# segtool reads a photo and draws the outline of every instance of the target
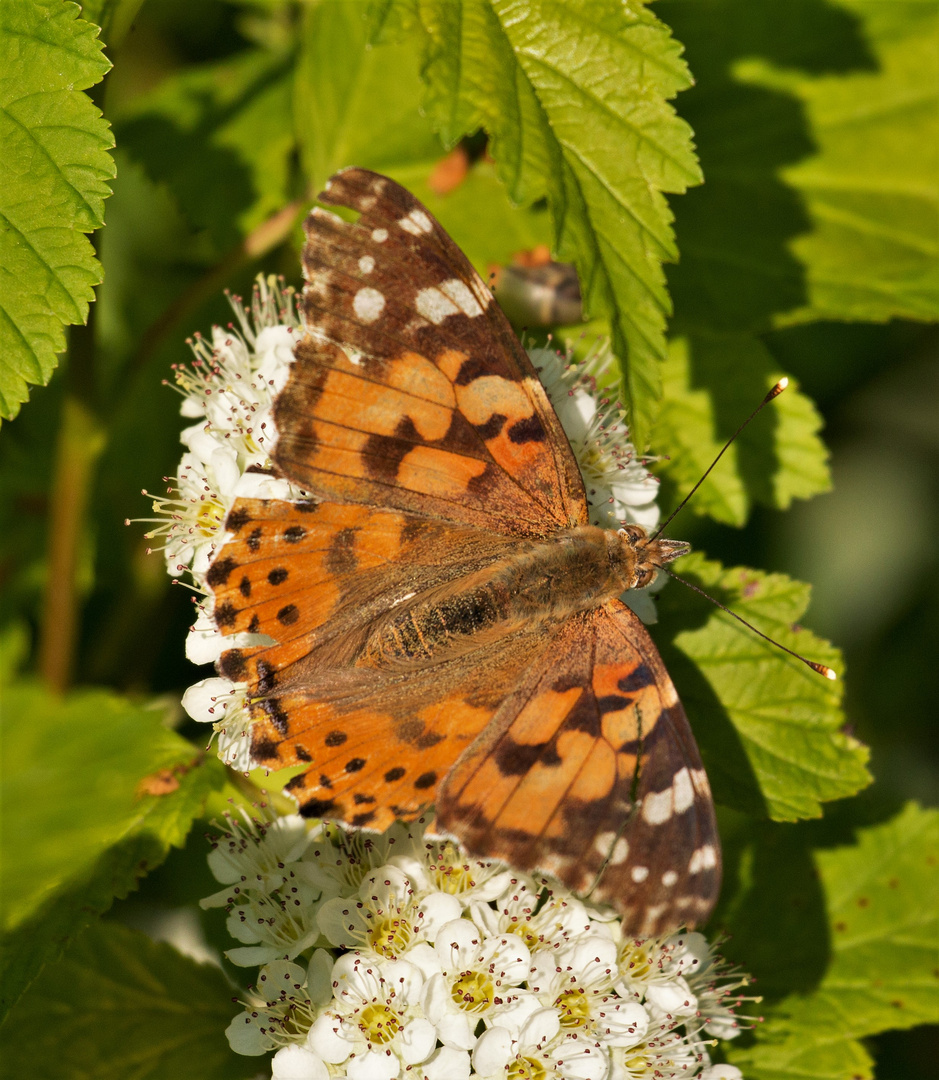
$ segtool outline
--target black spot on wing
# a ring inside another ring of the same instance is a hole
[[[416,445],[423,442],[410,416],[404,416],[398,422],[392,435],[371,434],[366,441],[361,452],[363,462],[368,475],[375,479],[387,482],[396,480],[401,461]]]
[[[484,440],[489,440],[500,434],[507,420],[506,415],[499,413],[494,413],[483,423],[474,425],[475,429]]]
[[[647,664],[642,663],[618,681],[617,686],[626,693],[635,693],[650,685],[654,684],[655,678],[651,669]]]
[[[270,571],[266,577],[270,585],[277,586],[283,583],[288,578],[288,570],[282,567],[278,567]]]
[[[249,549],[252,553],[256,553],[260,549],[263,532],[262,528],[258,525],[246,538],[246,543]]]
[[[509,427],[507,433],[509,439],[512,443],[519,444],[534,442],[542,442],[546,440],[547,434],[540,420],[535,414],[526,418],[518,420]]]
[[[317,818],[329,815],[335,809],[335,801],[332,799],[312,799],[300,805],[299,810],[301,816],[310,818],[315,817]]]
[[[237,561],[230,557],[219,559],[212,563],[206,574],[206,581],[208,585],[215,587],[226,583],[230,575],[239,565]]]
[[[226,521],[226,529],[234,533],[239,532],[251,519],[249,514],[244,508],[234,508],[228,515]]]
[[[286,713],[283,709],[278,699],[274,698],[268,698],[258,701],[255,707],[263,711],[267,717],[280,734],[286,736],[289,726],[289,719]]]

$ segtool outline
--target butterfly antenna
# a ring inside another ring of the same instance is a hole
[[[671,577],[710,601],[757,635],[805,664],[816,672],[833,681],[837,679],[837,675],[835,671],[826,665],[812,661],[782,644],[758,629],[751,623],[700,588],[663,566],[662,569]]]
[[[783,376],[771,389],[752,413],[744,420],[718,453],[713,461],[694,486],[649,540],[654,541],[662,534],[669,524],[690,500],[700,486],[717,464],[726,451],[746,427],[766,405],[786,389],[789,379]]]

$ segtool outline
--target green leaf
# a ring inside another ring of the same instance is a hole
[[[679,326],[718,329],[761,329],[815,319],[936,319],[939,312],[939,8],[921,0],[833,0],[832,4],[770,0],[757,4],[743,0],[665,0],[657,9],[685,43],[698,86],[680,100],[681,113],[694,129],[707,184],[675,208],[682,263],[668,273]]]
[[[666,473],[682,493],[690,490],[714,460],[723,445],[782,375],[763,343],[749,334],[699,334],[673,339],[665,369],[663,405],[655,431],[654,446],[670,456]],[[743,525],[754,501],[785,510],[794,498],[806,498],[831,488],[826,449],[818,436],[821,420],[811,401],[791,385],[730,445],[715,473],[703,482],[688,508],[728,524]]]
[[[856,1040],[888,1030],[939,1021],[935,952],[939,921],[939,812],[909,805],[891,820],[858,830],[856,843],[833,847],[816,839],[800,872],[795,848],[817,833],[800,829],[786,839],[758,836],[750,851],[758,857],[768,838],[776,869],[756,892],[745,885],[735,904],[748,914],[749,925],[741,934],[765,938],[780,907],[796,916],[790,928],[777,925],[777,941],[797,942],[795,951],[804,950],[807,924],[813,922],[815,900],[824,900],[824,916],[816,937],[817,955],[804,957],[816,968],[802,990],[773,1003],[752,1047],[731,1049],[730,1058],[751,1080],[793,1080],[808,1077],[830,1080],[868,1080],[874,1074],[868,1054]],[[748,945],[735,941],[738,951]]]
[[[224,770],[215,758],[206,759],[188,742],[165,728],[159,711],[143,709],[102,691],[82,691],[62,701],[37,686],[18,686],[4,693],[2,810],[5,827],[0,838],[4,878],[3,931],[6,939],[2,964],[5,1007],[94,915],[107,910],[114,898],[125,896],[150,869],[162,862],[171,846],[181,845],[210,792],[223,784]],[[149,777],[158,791],[164,778],[179,787],[164,794],[147,794]]]
[[[120,142],[144,167],[151,180],[167,182],[183,212],[194,226],[208,230],[217,249],[225,251],[279,209],[290,199],[291,159],[295,146],[292,125],[292,92],[293,56],[252,49],[220,62],[185,69],[165,81],[153,92],[135,101],[131,112],[116,125]]]
[[[83,90],[99,82],[110,67],[97,38],[97,27],[80,19],[77,4],[31,0],[4,0],[0,11],[0,222],[0,417],[12,419],[28,396],[28,383],[46,384],[56,365],[56,354],[65,347],[64,325],[84,322],[102,272],[85,234],[100,227],[114,165],[108,150],[114,144],[108,126]]]
[[[831,682],[785,654],[703,599],[688,602],[680,585],[670,585],[659,600],[660,624],[673,638],[661,651],[692,723],[717,801],[732,807],[786,821],[820,816],[822,802],[852,795],[869,783],[866,747],[842,731],[841,682]],[[797,625],[809,602],[809,587],[779,574],[766,574],[744,567],[724,569],[696,554],[681,560],[678,573],[751,622],[758,630],[816,661],[842,670],[838,651]]]
[[[419,107],[424,90],[419,74],[418,42],[412,37],[397,43],[372,44],[376,5],[328,2],[308,5],[304,12],[294,93],[296,130],[304,169],[315,194],[334,171],[354,164],[392,174],[403,165],[421,163],[423,176],[442,153],[441,142]]]
[[[577,265],[587,306],[593,315],[610,315],[614,350],[623,361],[633,436],[639,446],[646,444],[661,392],[659,364],[666,354],[664,326],[670,307],[661,262],[678,257],[671,226],[672,215],[662,192],[681,192],[701,179],[686,125],[676,118],[668,100],[690,84],[680,47],[662,24],[640,3],[625,5],[609,0],[533,0],[466,0],[441,5],[430,0],[413,0],[405,5],[426,36],[425,66],[430,108],[448,145],[482,127],[488,132],[497,169],[513,200],[526,205],[546,196],[552,217],[556,255]]]
[[[176,1080],[180,1077],[198,1077],[202,1080],[244,1080],[257,1074],[257,1060],[238,1056],[229,1049],[224,1031],[238,1007],[232,1003],[232,989],[218,967],[194,962],[167,945],[155,943],[142,934],[115,923],[99,923],[89,927],[58,962],[48,967],[12,1012],[3,1028],[4,1049],[0,1077],[42,1076],[48,1080],[73,1080],[77,1077],[132,1077],[136,1080]]]

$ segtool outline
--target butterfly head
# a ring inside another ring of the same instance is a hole
[[[659,569],[676,559],[689,553],[691,548],[688,542],[663,538],[651,539],[643,527],[635,524],[629,524],[618,530],[619,537],[634,554],[635,560],[632,566],[628,588],[643,588],[653,583],[657,576]]]

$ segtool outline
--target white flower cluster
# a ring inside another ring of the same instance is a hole
[[[680,933],[660,940],[627,937],[613,914],[577,899],[557,884],[462,855],[451,842],[425,837],[423,823],[395,826],[385,834],[349,833],[329,824],[311,828],[300,816],[231,816],[210,857],[211,870],[225,887],[202,906],[226,906],[229,931],[242,945],[227,956],[243,966],[263,965],[255,985],[226,1033],[235,1052],[255,1056],[274,1050],[273,1080],[320,1080],[340,1076],[355,1080],[462,1080],[471,1076],[519,1080],[670,1080],[677,1077],[728,1080],[742,1076],[735,1066],[711,1065],[708,1050],[715,1037],[731,1038],[740,1030],[733,1009],[743,1000],[732,993],[746,981],[726,970],[699,933]]]
[[[195,664],[215,663],[224,649],[262,643],[266,639],[248,634],[223,639],[214,622],[212,596],[204,577],[224,537],[224,521],[236,497],[298,499],[305,493],[287,480],[272,474],[269,451],[276,437],[272,416],[273,399],[286,382],[299,327],[293,291],[259,275],[247,310],[238,297],[229,297],[238,324],[213,328],[211,345],[199,335],[190,343],[195,360],[175,368],[176,385],[182,396],[182,416],[198,421],[181,432],[184,451],[176,477],[169,477],[166,496],[152,496],[156,527],[146,534],[148,539],[160,539],[170,576],[188,575],[199,597],[196,619],[186,642],[186,655]],[[612,380],[613,355],[607,347],[597,349],[580,365],[550,349],[532,349],[529,353],[567,434],[584,475],[592,523],[611,528],[633,521],[651,530],[658,523],[657,480],[650,475],[629,441],[621,407],[606,396],[601,388]],[[250,767],[245,685],[214,677],[195,683],[184,695],[182,704],[192,719],[213,724],[221,759],[242,771]],[[651,595],[665,580],[662,575],[649,589],[630,590],[623,598],[647,622],[655,622],[657,612]]]

